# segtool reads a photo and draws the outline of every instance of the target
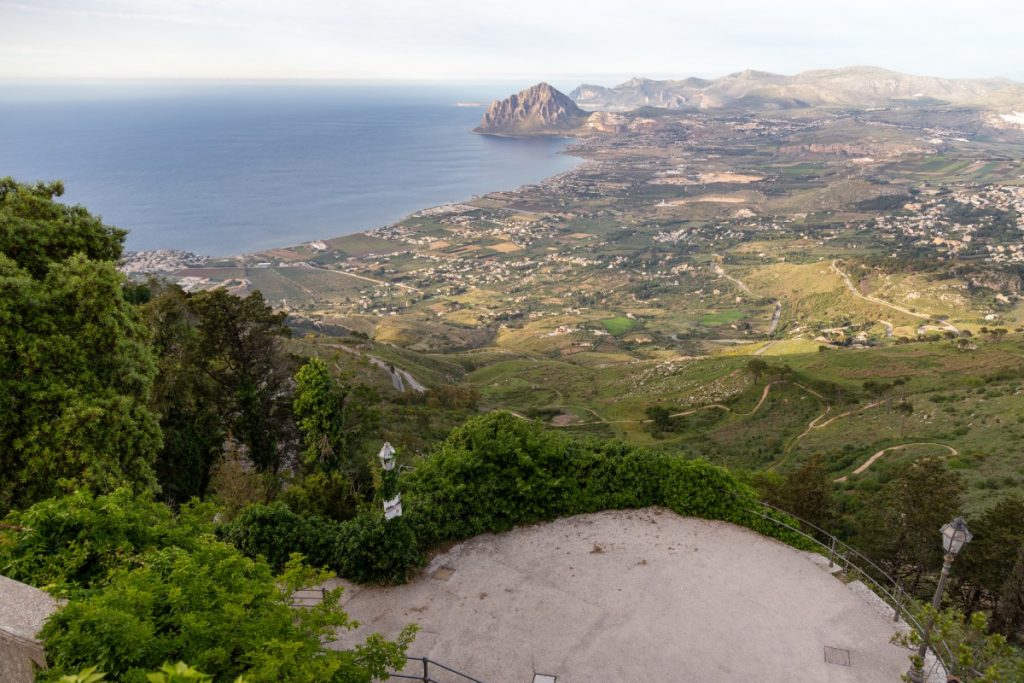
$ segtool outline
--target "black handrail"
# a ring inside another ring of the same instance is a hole
[[[422,673],[416,675],[412,675],[407,673],[393,672],[388,675],[393,678],[420,681],[423,683],[440,683],[431,676],[430,668],[433,666],[458,676],[460,680],[472,683],[484,683],[478,679],[458,671],[426,657],[416,657],[406,656],[407,662],[421,662],[422,666]]]
[[[818,538],[764,511],[754,509],[748,510],[764,519],[796,533],[809,540],[827,552],[830,568],[838,561],[845,565],[846,572],[852,567],[864,579],[870,582],[869,588],[894,610],[894,622],[901,618],[923,637],[924,628],[920,621],[908,610],[912,600],[898,581],[854,548],[823,529],[782,509],[762,501],[757,501],[768,510],[785,515],[815,530],[829,540],[828,546]],[[929,638],[929,644],[936,659],[936,665],[941,665],[948,674],[953,670],[951,665],[957,661],[948,643],[932,633]],[[851,554],[872,568],[884,579],[886,586],[850,559]],[[887,588],[891,583],[893,590]],[[934,670],[934,664],[928,675]],[[837,552],[841,547],[843,552]]]

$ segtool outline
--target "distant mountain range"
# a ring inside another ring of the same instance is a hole
[[[789,76],[749,70],[714,79],[654,80],[636,77],[612,88],[584,83],[568,95],[581,107],[588,110],[627,111],[646,106],[692,110],[731,108],[764,110],[812,107],[868,107],[917,102],[931,104],[971,105],[1000,110],[1024,109],[1024,84],[1005,79],[953,79],[910,75],[875,67],[858,66],[838,69],[808,71]]]
[[[952,79],[910,75],[874,67],[850,67],[840,69],[807,71],[791,76],[749,70],[714,79],[657,80],[634,78],[614,87],[582,84],[567,96],[546,83],[540,83],[506,99],[492,102],[475,131],[484,134],[519,136],[564,134],[580,130],[603,131],[610,123],[594,112],[625,112],[647,107],[681,110],[737,110],[758,112],[819,107],[863,109],[877,107],[925,105],[968,106],[998,114],[1008,121],[1024,114],[1024,85],[1007,79]]]

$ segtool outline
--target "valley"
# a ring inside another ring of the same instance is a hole
[[[987,499],[993,491],[1024,491],[1024,468],[1016,445],[1024,424],[1024,305],[1024,131],[994,125],[986,108],[966,105],[889,101],[888,105],[695,109],[681,106],[598,112],[577,126],[569,152],[586,160],[579,167],[540,183],[420,211],[391,226],[236,258],[185,264],[164,274],[189,289],[225,288],[240,295],[259,289],[305,337],[295,344],[327,353],[338,339],[400,369],[429,389],[458,385],[479,391],[481,409],[504,409],[559,430],[620,438],[660,449],[678,450],[741,469],[783,471],[820,452],[843,487],[861,486],[891,465],[925,452],[943,455],[966,477],[971,505]],[[334,352],[339,369],[356,373],[357,354]],[[852,472],[882,449],[887,454],[863,473]]]

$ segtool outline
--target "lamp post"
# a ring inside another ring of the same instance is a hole
[[[922,634],[922,642],[907,674],[911,683],[925,683],[925,677],[923,669],[925,655],[929,646],[931,630],[934,625],[935,616],[939,609],[951,566],[957,555],[966,543],[972,539],[972,535],[963,519],[957,516],[952,522],[948,523],[941,528],[945,553],[943,565],[932,603],[932,611],[929,615]]]

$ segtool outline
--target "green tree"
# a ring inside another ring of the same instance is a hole
[[[660,438],[661,434],[666,431],[672,431],[672,422],[671,413],[669,409],[663,406],[649,406],[645,411],[649,423],[648,427],[652,435],[656,438]]]
[[[908,581],[907,589],[916,594],[923,576],[941,566],[943,552],[940,535],[940,528],[960,513],[962,485],[959,475],[949,470],[943,461],[935,458],[921,458],[897,469],[880,488],[865,495],[855,517],[856,545],[879,563],[891,575]]]
[[[818,454],[805,461],[798,467],[787,471],[781,479],[763,479],[760,486],[768,502],[827,531],[834,519],[835,513],[832,477],[825,467],[824,457]]]
[[[1024,576],[1016,578],[1021,558],[1019,550],[1024,548],[1024,497],[1010,496],[994,504],[977,517],[970,520],[970,528],[975,536],[955,564],[955,574],[959,581],[959,593],[963,609],[968,612],[991,607],[994,617],[992,623],[1002,634],[1012,637],[1024,626],[1024,604],[1020,603],[1023,586],[1018,583]]]
[[[754,358],[747,362],[746,369],[751,375],[755,384],[759,381],[762,375],[766,373],[769,367],[766,361],[759,358]]]
[[[189,310],[196,316],[200,347],[209,355],[208,372],[219,388],[220,409],[229,436],[245,446],[248,458],[262,471],[275,472],[282,466],[294,437],[291,410],[291,362],[281,347],[281,339],[290,336],[290,330],[284,323],[285,314],[272,311],[258,291],[241,298],[219,289],[195,294],[189,297]]]
[[[150,492],[136,496],[123,487],[108,494],[96,495],[86,490],[41,501],[24,510],[9,513],[0,532],[0,574],[36,586],[47,587],[53,594],[61,596],[102,585],[113,568],[134,565],[145,551],[170,545],[188,548],[196,536],[212,531],[213,508],[207,504],[184,506],[174,515],[167,506],[153,500]]]
[[[164,443],[156,458],[155,470],[164,498],[179,505],[193,497],[204,497],[209,486],[212,468],[222,454],[228,422],[221,410],[225,403],[219,395],[219,386],[211,376],[212,350],[204,347],[197,327],[197,320],[190,308],[190,297],[177,286],[165,287],[145,305],[144,315],[152,334],[158,369],[151,407],[159,414]]]
[[[52,201],[63,190],[59,184],[26,186],[0,179],[0,442],[6,446],[0,454],[0,511],[28,505],[63,490],[85,485],[106,492],[126,482],[141,489],[154,484],[152,464],[162,441],[157,419],[148,406],[155,368],[145,329],[134,306],[124,299],[125,278],[117,272],[114,260],[120,256],[124,232],[105,226],[81,207],[69,207]]]
[[[901,416],[901,437],[905,435],[906,422],[910,415],[912,415],[914,411],[913,404],[905,399],[893,406],[893,410]]]
[[[69,206],[53,200],[64,193],[63,183],[58,182],[29,185],[17,183],[12,177],[0,178],[0,252],[8,256],[33,279],[42,280],[52,265],[63,262],[75,254],[82,254],[87,260],[115,262],[120,259],[126,232],[106,225],[81,206]]]
[[[1003,635],[989,633],[987,618],[983,612],[975,612],[967,616],[958,610],[948,609],[936,613],[927,605],[918,610],[917,619],[922,622],[934,617],[932,634],[933,642],[941,641],[947,644],[954,657],[953,661],[946,661],[950,673],[966,683],[999,683],[1024,680],[1024,655],[1009,644]],[[905,645],[916,647],[920,642],[920,634],[914,630],[897,640]],[[911,659],[917,659],[916,653]]]
[[[296,376],[294,412],[305,446],[303,464],[307,471],[342,472],[354,486],[354,492],[365,492],[370,482],[368,456],[361,450],[365,440],[379,427],[379,416],[374,406],[378,399],[374,392],[367,387],[346,385],[332,378],[325,363],[318,358],[312,358],[300,368]]]

